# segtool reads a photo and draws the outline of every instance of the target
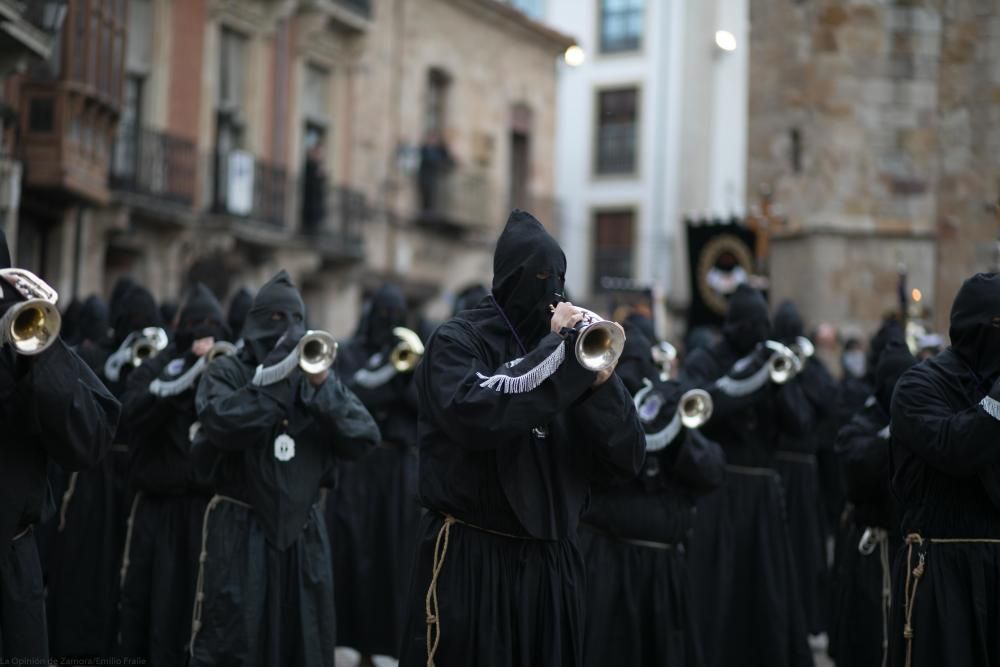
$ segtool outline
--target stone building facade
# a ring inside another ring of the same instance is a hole
[[[400,281],[413,305],[436,318],[448,314],[451,293],[470,282],[490,280],[492,245],[511,205],[530,208],[555,226],[553,167],[557,59],[573,40],[494,0],[117,0],[105,4],[128,11],[114,16],[127,30],[127,44],[120,58],[120,99],[114,107],[113,143],[103,153],[104,192],[68,192],[65,183],[26,183],[27,215],[20,216],[19,262],[44,274],[63,295],[107,294],[118,276],[131,275],[151,288],[159,299],[176,300],[193,280],[205,281],[223,298],[243,286],[256,287],[278,268],[286,268],[302,288],[312,322],[342,337],[354,329],[364,293],[385,280]],[[64,66],[76,61],[71,48],[57,54]],[[95,4],[69,0],[69,23],[77,7]],[[74,126],[70,116],[55,134]]]
[[[975,271],[996,268],[998,221],[995,205],[1000,189],[1000,6],[989,0],[826,0],[822,2],[754,0],[750,4],[751,38],[748,173],[751,203],[758,187],[770,192],[781,220],[772,222],[771,271],[772,301],[795,297],[811,321],[826,320],[872,328],[886,312],[899,308],[896,287],[901,264],[907,271],[909,289],[920,289],[930,325],[946,333],[949,306],[961,280]]]

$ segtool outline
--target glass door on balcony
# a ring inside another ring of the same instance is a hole
[[[133,182],[138,172],[140,131],[142,124],[141,114],[144,83],[144,77],[137,75],[131,74],[126,77],[124,93],[124,102],[119,122],[112,164],[112,175],[115,181]]]

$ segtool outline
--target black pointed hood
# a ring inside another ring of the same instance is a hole
[[[80,311],[79,324],[77,328],[77,340],[81,343],[88,341],[93,344],[100,344],[108,337],[109,323],[108,308],[102,299],[96,295],[92,295],[83,302]]]
[[[1000,275],[992,273],[979,273],[965,281],[959,291],[952,306],[950,325],[951,348],[976,372],[985,379],[994,380],[1000,373]]]
[[[227,320],[233,339],[237,340],[242,337],[242,333],[246,319],[253,302],[253,294],[246,288],[241,288],[231,299],[227,316]]]
[[[305,317],[305,306],[300,294],[286,271],[281,270],[264,285],[256,294],[244,325],[243,336],[245,347],[253,363],[261,363],[274,348],[281,337],[292,327],[302,327]]]
[[[787,300],[781,303],[775,312],[773,319],[772,336],[778,341],[787,344],[794,343],[797,338],[804,335],[804,323],[798,308],[793,301]]]
[[[177,325],[174,335],[177,349],[182,352],[188,350],[194,341],[202,338],[211,337],[217,340],[228,340],[229,336],[228,328],[225,323],[223,312],[221,305],[212,292],[203,283],[199,283],[190,289],[185,298],[176,319]]]
[[[148,289],[132,281],[121,293],[112,296],[113,301],[110,307],[110,317],[117,345],[120,345],[129,334],[147,327],[163,327],[162,321],[154,298]]]
[[[566,268],[566,258],[558,243],[535,217],[521,210],[513,210],[497,243],[494,257],[492,294],[529,350],[548,332],[551,315],[549,308],[563,292]]]
[[[395,340],[392,332],[393,328],[406,325],[407,307],[405,298],[401,290],[396,285],[387,283],[380,287],[371,300],[364,335],[364,344],[369,351],[374,352],[391,343]]]
[[[722,328],[725,340],[736,353],[742,355],[749,353],[758,344],[767,340],[770,334],[770,324],[767,304],[760,292],[746,285],[740,285],[730,298],[725,322]]]
[[[890,341],[881,353],[875,375],[875,396],[879,405],[886,414],[891,414],[891,401],[894,389],[900,377],[908,370],[918,362],[904,343],[899,341]]]

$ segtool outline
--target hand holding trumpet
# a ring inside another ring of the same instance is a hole
[[[607,381],[613,373],[623,349],[625,341],[624,329],[617,323],[604,320],[595,313],[586,309],[577,307],[568,302],[562,302],[550,307],[553,314],[551,321],[551,331],[558,334],[565,328],[577,329],[578,333],[574,349],[577,360],[583,367],[598,374],[596,381],[592,386],[597,387]]]

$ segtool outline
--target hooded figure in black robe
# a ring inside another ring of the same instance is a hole
[[[849,510],[845,518],[848,525],[839,537],[835,567],[837,585],[834,590],[831,640],[830,653],[840,665],[881,665],[888,643],[889,592],[891,559],[901,544],[898,509],[890,491],[889,413],[894,387],[903,373],[916,364],[916,360],[902,341],[888,344],[878,360],[875,376],[876,387],[874,397],[839,433],[836,450],[842,462]]]
[[[227,316],[227,321],[233,340],[237,341],[242,339],[242,333],[247,316],[253,301],[253,295],[247,288],[241,288],[231,299]]]
[[[96,468],[70,475],[60,503],[56,532],[49,557],[48,616],[52,655],[59,658],[108,656],[115,646],[121,558],[125,541],[130,501],[126,493],[129,458],[128,443],[133,441],[130,416],[123,412],[112,449]],[[101,372],[101,379],[117,398],[123,398],[129,373],[133,372],[127,339],[145,327],[161,325],[160,316],[153,296],[147,289],[130,280],[121,280],[111,296],[110,319],[115,334],[103,352],[96,348],[84,353],[88,363],[96,363]]]
[[[662,382],[651,354],[653,343],[645,333],[651,329],[637,315],[626,318],[627,343],[616,370],[635,401],[646,436],[646,459],[639,477],[624,483],[595,485],[592,501],[582,520],[581,542],[587,568],[587,612],[584,664],[595,667],[610,665],[664,665],[694,667],[702,666],[701,649],[688,582],[686,548],[693,527],[695,498],[717,487],[725,477],[725,461],[721,446],[682,426],[677,412],[682,389],[675,381]]]
[[[904,545],[896,559],[893,573],[892,622],[890,633],[890,664],[918,667],[933,665],[970,665],[997,667],[1000,663],[1000,466],[1000,278],[997,274],[978,274],[963,283],[952,306],[950,326],[951,348],[907,371],[896,386],[891,408],[891,452],[892,488],[901,505]]]
[[[575,330],[551,331],[551,306],[562,292],[567,261],[557,243],[531,214],[514,210],[496,246],[492,298],[441,325],[431,339],[415,377],[419,398],[420,495],[427,512],[422,524],[400,660],[402,667],[432,664],[449,666],[583,665],[584,565],[576,543],[577,526],[592,482],[637,475],[644,457],[644,437],[629,392],[614,373],[595,388],[596,374],[579,365],[573,351]]]
[[[339,349],[337,373],[376,419],[383,441],[371,454],[356,462],[339,463],[337,488],[330,494],[326,517],[333,542],[339,644],[357,649],[363,656],[380,655],[398,656],[414,550],[420,515],[417,493],[417,400],[412,381],[413,371],[399,372],[392,366],[391,353],[400,342],[392,331],[406,323],[406,301],[398,287],[388,284],[381,287],[371,300],[363,331]]]
[[[58,339],[46,350],[35,356],[17,355],[10,345],[0,345],[0,524],[0,543],[4,549],[0,556],[0,664],[19,664],[12,660],[28,660],[24,664],[46,664],[49,656],[42,571],[32,528],[43,516],[53,510],[47,484],[47,466],[50,459],[69,470],[78,470],[95,465],[110,448],[121,406],[82,360]],[[0,279],[0,316],[25,298],[11,285]],[[0,229],[0,268],[10,268],[10,259],[4,234]]]
[[[243,331],[245,345],[239,355],[215,359],[200,379],[195,400],[200,427],[191,450],[197,477],[210,482],[215,493],[205,514],[197,597],[192,622],[191,665],[212,665],[333,667],[336,625],[330,544],[319,501],[321,483],[330,477],[335,457],[356,458],[368,452],[381,439],[376,424],[361,402],[332,371],[309,376],[299,369],[295,350],[304,331],[305,310],[301,295],[283,270],[257,292]]]
[[[804,433],[780,432],[775,457],[775,468],[782,478],[795,570],[806,614],[807,628],[812,636],[826,631],[828,603],[826,599],[829,585],[826,546],[827,530],[821,492],[818,459],[820,450],[832,452],[833,445],[837,386],[822,362],[814,356],[801,359],[802,368],[791,381],[800,387],[811,408],[813,419]],[[794,350],[804,335],[804,325],[797,307],[790,301],[784,301],[775,312],[772,338]]]
[[[732,295],[723,330],[723,340],[712,349],[699,349],[688,356],[681,377],[682,385],[702,387],[713,395],[714,413],[701,432],[723,446],[727,462],[727,479],[719,490],[700,499],[691,552],[691,576],[706,666],[793,667],[812,665],[802,601],[793,567],[782,483],[775,469],[775,449],[781,436],[803,436],[813,420],[813,409],[798,383],[774,384],[769,378],[767,363],[773,352],[764,345],[771,333],[767,305],[759,292],[743,285]]]
[[[229,338],[221,305],[205,285],[197,284],[187,295],[180,310],[174,341],[162,352],[130,373],[122,407],[132,429],[129,489],[132,501],[121,565],[121,595],[116,655],[142,659],[154,667],[169,667],[183,664],[191,630],[190,617],[194,596],[203,516],[208,500],[207,491],[195,484],[190,456],[191,431],[196,419],[194,396],[200,377],[208,365],[205,356],[213,343]]]

